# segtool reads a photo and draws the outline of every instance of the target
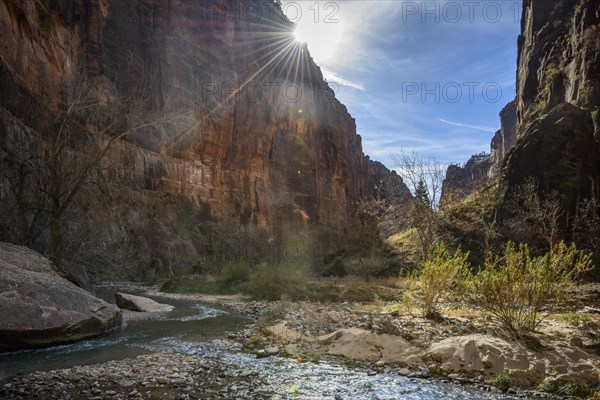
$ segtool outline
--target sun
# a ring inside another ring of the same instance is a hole
[[[340,43],[343,33],[343,29],[340,23],[331,24],[333,23],[316,22],[310,18],[297,22],[294,34],[295,40],[300,43],[306,44],[311,55],[316,63],[322,63],[329,60],[339,51]]]
[[[305,44],[303,43],[307,43],[307,38],[305,37],[303,32],[298,28],[296,28],[296,29],[294,32],[294,36],[296,41]]]

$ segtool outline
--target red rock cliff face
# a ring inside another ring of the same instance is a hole
[[[106,161],[119,167],[114,182],[130,201],[114,201],[113,207],[72,211],[70,231],[75,235],[89,225],[81,220],[103,219],[103,227],[89,239],[103,247],[128,242],[129,251],[148,250],[143,261],[149,264],[165,256],[152,254],[158,245],[146,238],[153,235],[173,242],[166,255],[195,267],[202,262],[206,233],[198,234],[198,225],[180,229],[173,226],[188,218],[180,210],[162,211],[180,199],[204,221],[227,221],[227,226],[254,226],[276,240],[285,240],[282,225],[306,231],[308,226],[329,228],[341,234],[354,223],[356,202],[372,193],[375,182],[401,179],[363,156],[360,138],[353,119],[329,87],[307,51],[293,41],[293,28],[276,3],[221,0],[206,2],[174,0],[33,1],[5,0],[0,5],[0,64],[3,80],[2,124],[4,136],[27,125],[27,109],[7,97],[29,92],[47,104],[52,102],[52,94],[83,76],[93,82],[99,96],[111,97],[111,93],[124,93],[143,86],[149,94],[154,112],[176,109],[192,128],[144,132],[127,138],[112,150]]]

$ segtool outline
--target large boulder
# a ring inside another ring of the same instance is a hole
[[[122,315],[119,309],[97,298],[61,277],[52,270],[50,261],[31,249],[0,242],[0,351],[11,351],[26,348],[37,347],[69,342],[102,334],[121,327]]]
[[[122,309],[124,309],[139,312],[159,312],[170,311],[175,307],[167,304],[162,304],[148,298],[129,294],[121,293],[116,293],[115,297],[117,305]]]

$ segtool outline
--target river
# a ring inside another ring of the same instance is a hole
[[[458,399],[515,399],[524,397],[487,392],[477,387],[433,380],[409,378],[392,373],[381,373],[375,374],[371,371],[327,362],[311,363],[300,363],[294,360],[277,357],[258,359],[253,355],[244,353],[238,343],[226,339],[229,333],[242,329],[251,322],[232,310],[213,305],[181,300],[169,300],[176,309],[153,320],[130,321],[124,329],[101,337],[47,348],[0,354],[0,382],[14,375],[68,368],[78,365],[88,365],[129,358],[145,354],[164,352],[177,352],[217,361],[232,375],[251,372],[265,381],[259,393],[273,399],[376,399],[438,400]],[[116,288],[112,287],[98,290],[98,295],[110,301]],[[155,300],[165,302],[164,298]]]

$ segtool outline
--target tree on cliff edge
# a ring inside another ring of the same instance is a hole
[[[31,129],[21,130],[13,129],[5,143],[2,162],[7,182],[8,197],[4,199],[3,212],[10,212],[14,238],[25,245],[31,246],[37,241],[44,238],[48,243],[47,251],[50,259],[61,273],[67,274],[62,267],[64,246],[63,225],[65,217],[81,189],[105,169],[111,168],[110,162],[103,162],[115,142],[135,132],[149,129],[173,120],[165,117],[149,119],[150,114],[142,90],[132,91],[126,96],[100,94],[85,78],[73,83],[69,82],[62,85],[65,91],[52,96],[42,95],[43,103],[31,99],[31,111],[34,116]]]

